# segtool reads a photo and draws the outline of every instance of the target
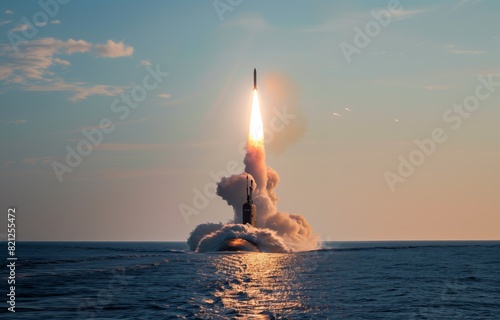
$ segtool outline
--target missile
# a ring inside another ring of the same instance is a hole
[[[253,72],[254,80],[254,90],[257,90],[257,77],[256,68],[254,68],[254,74]]]
[[[257,215],[256,206],[253,202],[252,196],[253,190],[253,178],[250,182],[250,187],[248,184],[248,174],[247,176],[246,186],[247,198],[247,202],[243,204],[242,213],[242,222],[243,224],[247,224],[247,223],[255,227],[258,225],[256,225],[256,221]]]

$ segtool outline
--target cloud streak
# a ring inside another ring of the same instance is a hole
[[[21,163],[23,164],[34,165],[46,165],[50,164],[53,160],[53,157],[35,157],[31,158],[26,158],[22,159]]]
[[[262,31],[271,27],[266,21],[261,14],[245,14],[247,15],[242,15],[235,18],[230,19],[222,25],[225,28],[241,28],[245,29],[249,31]]]
[[[28,25],[26,24],[18,24],[18,25],[9,31],[14,32],[19,32],[26,31],[28,29]]]
[[[115,96],[120,94],[124,92],[125,88],[120,86],[102,85],[95,85],[83,82],[76,82],[70,83],[66,82],[62,79],[58,79],[50,83],[34,84],[26,85],[23,90],[30,91],[35,91],[46,92],[57,91],[68,92],[72,93],[69,99],[71,102],[75,102],[83,100],[90,96],[98,95],[105,96]]]
[[[455,45],[451,44],[449,44],[444,46],[444,48],[446,48],[449,53],[454,54],[476,55],[483,54],[487,53],[487,51],[479,50],[467,50],[457,49]]]
[[[172,95],[168,93],[160,93],[162,94],[158,94],[158,98],[159,97],[163,99],[167,99],[172,97]]]
[[[462,54],[475,55],[482,54],[486,53],[486,51],[474,50],[459,50],[453,49],[448,51],[453,54]]]
[[[422,13],[424,13],[428,10],[420,9],[417,9],[413,10],[402,10],[398,13],[392,15],[396,19],[394,20],[399,20],[409,18],[413,16]]]

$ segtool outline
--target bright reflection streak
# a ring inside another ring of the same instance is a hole
[[[214,261],[216,272],[216,280],[215,290],[212,294],[216,302],[211,309],[219,316],[228,316],[232,318],[273,319],[275,315],[285,315],[289,312],[296,314],[298,310],[305,309],[301,302],[299,295],[300,288],[297,287],[296,280],[297,272],[304,271],[296,268],[302,262],[297,260],[298,256],[293,254],[245,253],[235,253],[229,254],[221,253]]]

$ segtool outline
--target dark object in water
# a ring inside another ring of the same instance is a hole
[[[257,252],[261,252],[261,251],[256,244],[245,239],[239,238],[235,238],[233,239],[229,239],[225,241],[215,248],[214,247],[214,251],[236,251]]]

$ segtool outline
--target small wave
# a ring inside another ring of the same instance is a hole
[[[455,244],[451,243],[435,244],[428,244],[396,245],[372,246],[368,246],[369,244],[363,247],[331,247],[325,248],[325,247],[310,251],[320,252],[341,251],[359,251],[382,250],[404,250],[427,249],[437,249],[444,248],[442,249],[455,248],[483,247],[500,247],[500,244],[492,243],[494,244],[488,244],[486,241],[485,244],[479,244],[475,243],[467,244],[459,243]]]

